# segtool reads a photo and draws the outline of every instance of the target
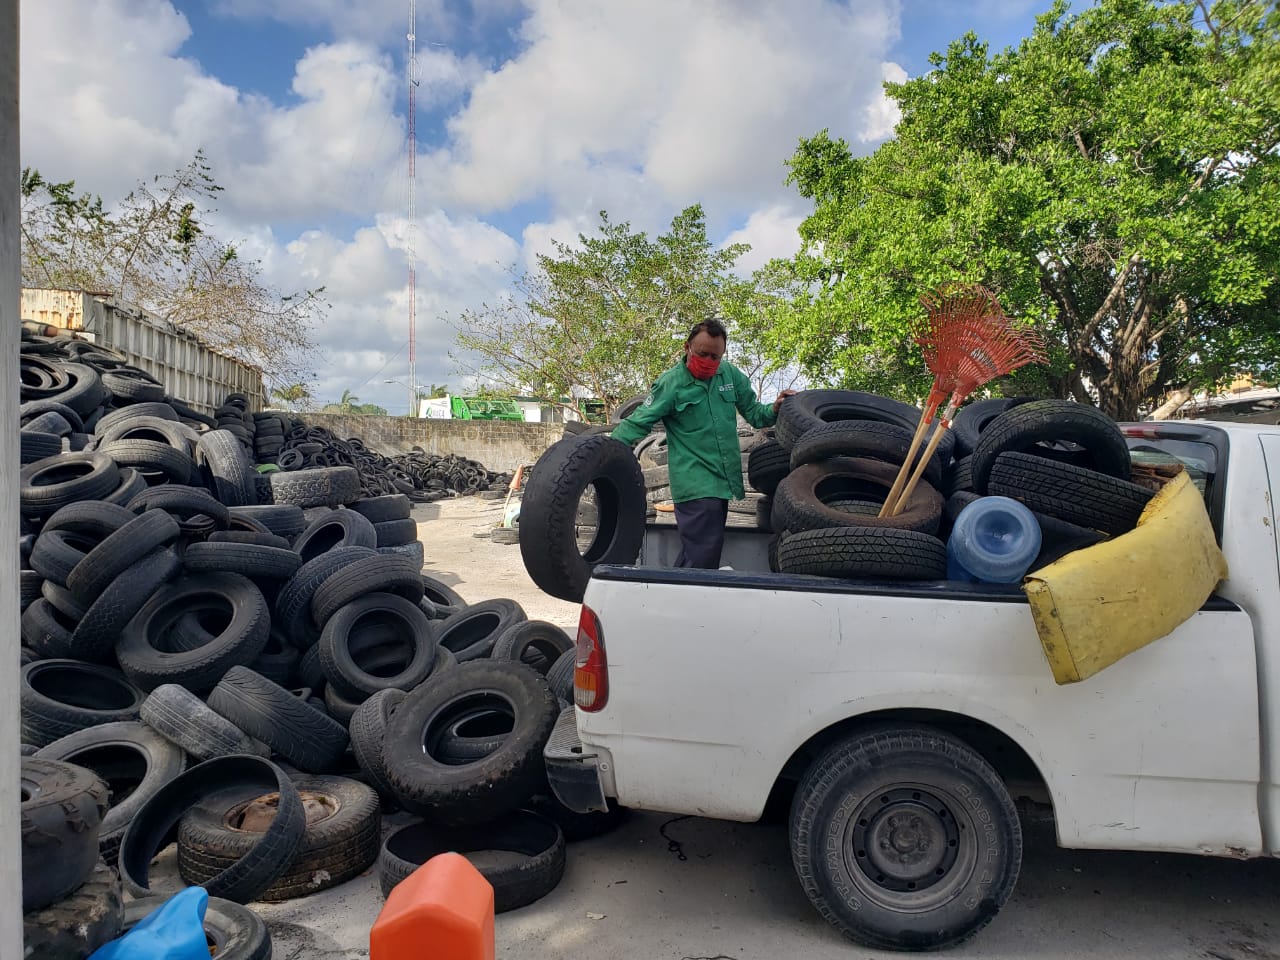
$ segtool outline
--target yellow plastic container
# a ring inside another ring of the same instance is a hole
[[[1023,584],[1046,658],[1058,684],[1082,681],[1160,637],[1166,636],[1198,610],[1228,572],[1202,498],[1184,471],[1163,487],[1148,504],[1134,530],[1106,542],[1076,551],[1024,578]]]

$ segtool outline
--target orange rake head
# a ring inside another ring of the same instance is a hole
[[[956,371],[953,391],[943,418],[948,423],[954,415],[955,409],[976,389],[1024,365],[1045,362],[1045,347],[1042,339],[1030,329],[1013,329],[1006,319],[1003,325],[987,342],[947,346],[948,358]]]
[[[927,367],[934,375],[935,379],[925,406],[925,419],[930,420],[944,401],[957,390],[962,358],[974,351],[983,352],[987,345],[1008,329],[1008,321],[994,296],[982,286],[951,283],[921,297],[921,304],[926,308],[926,316],[917,325],[912,338],[920,347]]]

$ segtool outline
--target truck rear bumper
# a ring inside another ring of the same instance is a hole
[[[578,735],[575,708],[569,705],[561,712],[544,750],[544,759],[549,783],[555,795],[566,807],[579,813],[596,811],[605,812],[608,808],[600,778],[596,754],[583,746]]]

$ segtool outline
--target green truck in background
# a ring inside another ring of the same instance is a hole
[[[524,421],[524,415],[514,401],[508,398],[490,397],[472,397],[450,396],[450,416],[455,419],[478,420],[499,420]]]

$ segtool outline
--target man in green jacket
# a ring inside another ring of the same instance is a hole
[[[727,331],[719,321],[712,319],[696,324],[686,340],[682,359],[658,378],[644,403],[612,431],[611,436],[630,445],[645,437],[660,419],[666,423],[670,485],[682,547],[676,566],[716,569],[720,564],[729,500],[745,497],[735,413],[757,428],[771,426],[784,399],[795,391],[782,391],[773,404],[759,403],[746,375],[723,359],[727,344]]]

